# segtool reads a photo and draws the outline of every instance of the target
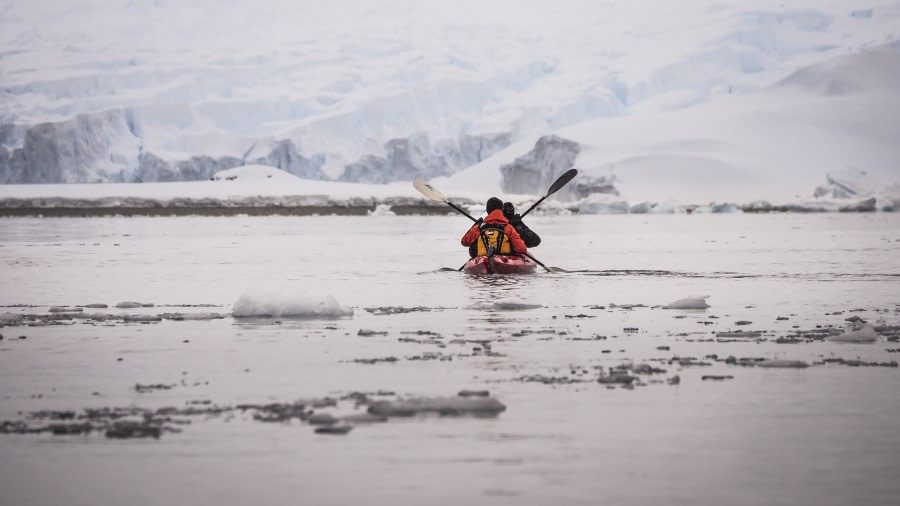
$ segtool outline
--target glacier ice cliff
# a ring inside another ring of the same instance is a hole
[[[69,120],[40,123],[26,129],[6,124],[0,131],[0,183],[76,183],[110,181],[122,182],[131,181],[138,164],[139,140],[131,133],[125,112],[120,109],[102,112],[78,115]]]
[[[260,139],[248,149],[243,157],[224,155],[215,156],[199,154],[180,159],[172,155],[164,156],[146,149],[139,135],[141,128],[130,109],[118,109],[100,113],[82,114],[70,120],[43,123],[26,128],[20,125],[6,124],[0,126],[0,184],[199,181],[207,179],[219,171],[243,165],[265,165],[275,167],[304,179],[325,180],[330,179],[323,171],[327,155],[316,152],[304,155],[292,139]],[[384,155],[368,154],[346,164],[338,181],[381,183],[450,175],[490,156],[511,144],[511,134],[504,132],[479,135],[462,135],[456,139],[443,139],[432,142],[427,134],[417,133],[405,138],[392,139],[384,145]],[[252,157],[248,154],[267,150],[266,154]]]
[[[386,156],[369,155],[362,157],[359,161],[347,165],[339,178],[342,181],[381,183],[409,180],[419,177],[426,179],[451,175],[461,169],[483,160],[510,144],[512,138],[508,132],[490,135],[465,135],[456,140],[448,140],[432,143],[427,135],[419,133],[406,138],[390,140],[385,146]]]
[[[539,138],[532,150],[510,163],[501,166],[501,188],[505,193],[524,194],[533,194],[535,188],[548,188],[561,174],[574,167],[581,147],[576,142],[553,135],[547,135]],[[581,174],[577,179],[554,194],[555,198],[562,201],[571,201],[581,199],[593,194],[610,194],[618,196],[620,192],[614,187],[615,176],[593,176]]]

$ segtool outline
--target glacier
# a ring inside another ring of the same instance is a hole
[[[574,202],[596,193],[618,195],[631,202],[791,199],[813,196],[830,175],[856,169],[871,174],[874,187],[856,195],[867,197],[897,182],[895,127],[885,118],[894,113],[898,85],[888,78],[897,68],[882,55],[897,48],[900,3],[878,0],[851,8],[842,2],[746,0],[725,4],[708,0],[648,3],[571,1],[550,8],[539,2],[444,3],[389,0],[374,6],[360,0],[328,5],[283,0],[190,2],[72,0],[63,8],[48,0],[0,2],[0,184],[202,181],[235,166],[269,165],[306,180],[387,184],[419,177],[442,180],[450,187],[479,185],[484,191],[535,195],[567,164],[583,174],[554,198]],[[856,64],[822,70],[822,63],[854,57]],[[888,105],[881,113],[870,106],[877,99]],[[844,126],[835,122],[842,111],[849,115]],[[850,137],[833,143],[842,128]]]

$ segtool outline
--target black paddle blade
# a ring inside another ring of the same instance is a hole
[[[560,176],[551,186],[546,195],[548,196],[554,194],[563,187],[575,177],[578,173],[577,169],[572,168]]]

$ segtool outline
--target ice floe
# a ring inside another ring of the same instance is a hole
[[[496,299],[495,301],[490,301],[480,302],[470,307],[473,309],[500,310],[521,310],[534,309],[543,307],[541,304],[531,303],[520,298],[512,297]]]
[[[851,330],[845,331],[844,333],[827,337],[826,340],[834,342],[847,342],[852,343],[873,342],[878,339],[878,335],[872,325],[867,324],[859,328],[851,327]]]
[[[303,317],[308,318],[353,316],[352,308],[340,305],[331,294],[315,294],[250,290],[242,294],[234,304],[232,315],[236,317]]]
[[[704,296],[695,296],[683,298],[662,307],[665,309],[705,309],[710,307],[706,300],[711,296],[706,295]]]

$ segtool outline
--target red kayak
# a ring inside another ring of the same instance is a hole
[[[537,264],[526,257],[513,255],[494,255],[493,257],[479,256],[470,259],[463,267],[463,272],[467,274],[526,274],[535,272]]]

